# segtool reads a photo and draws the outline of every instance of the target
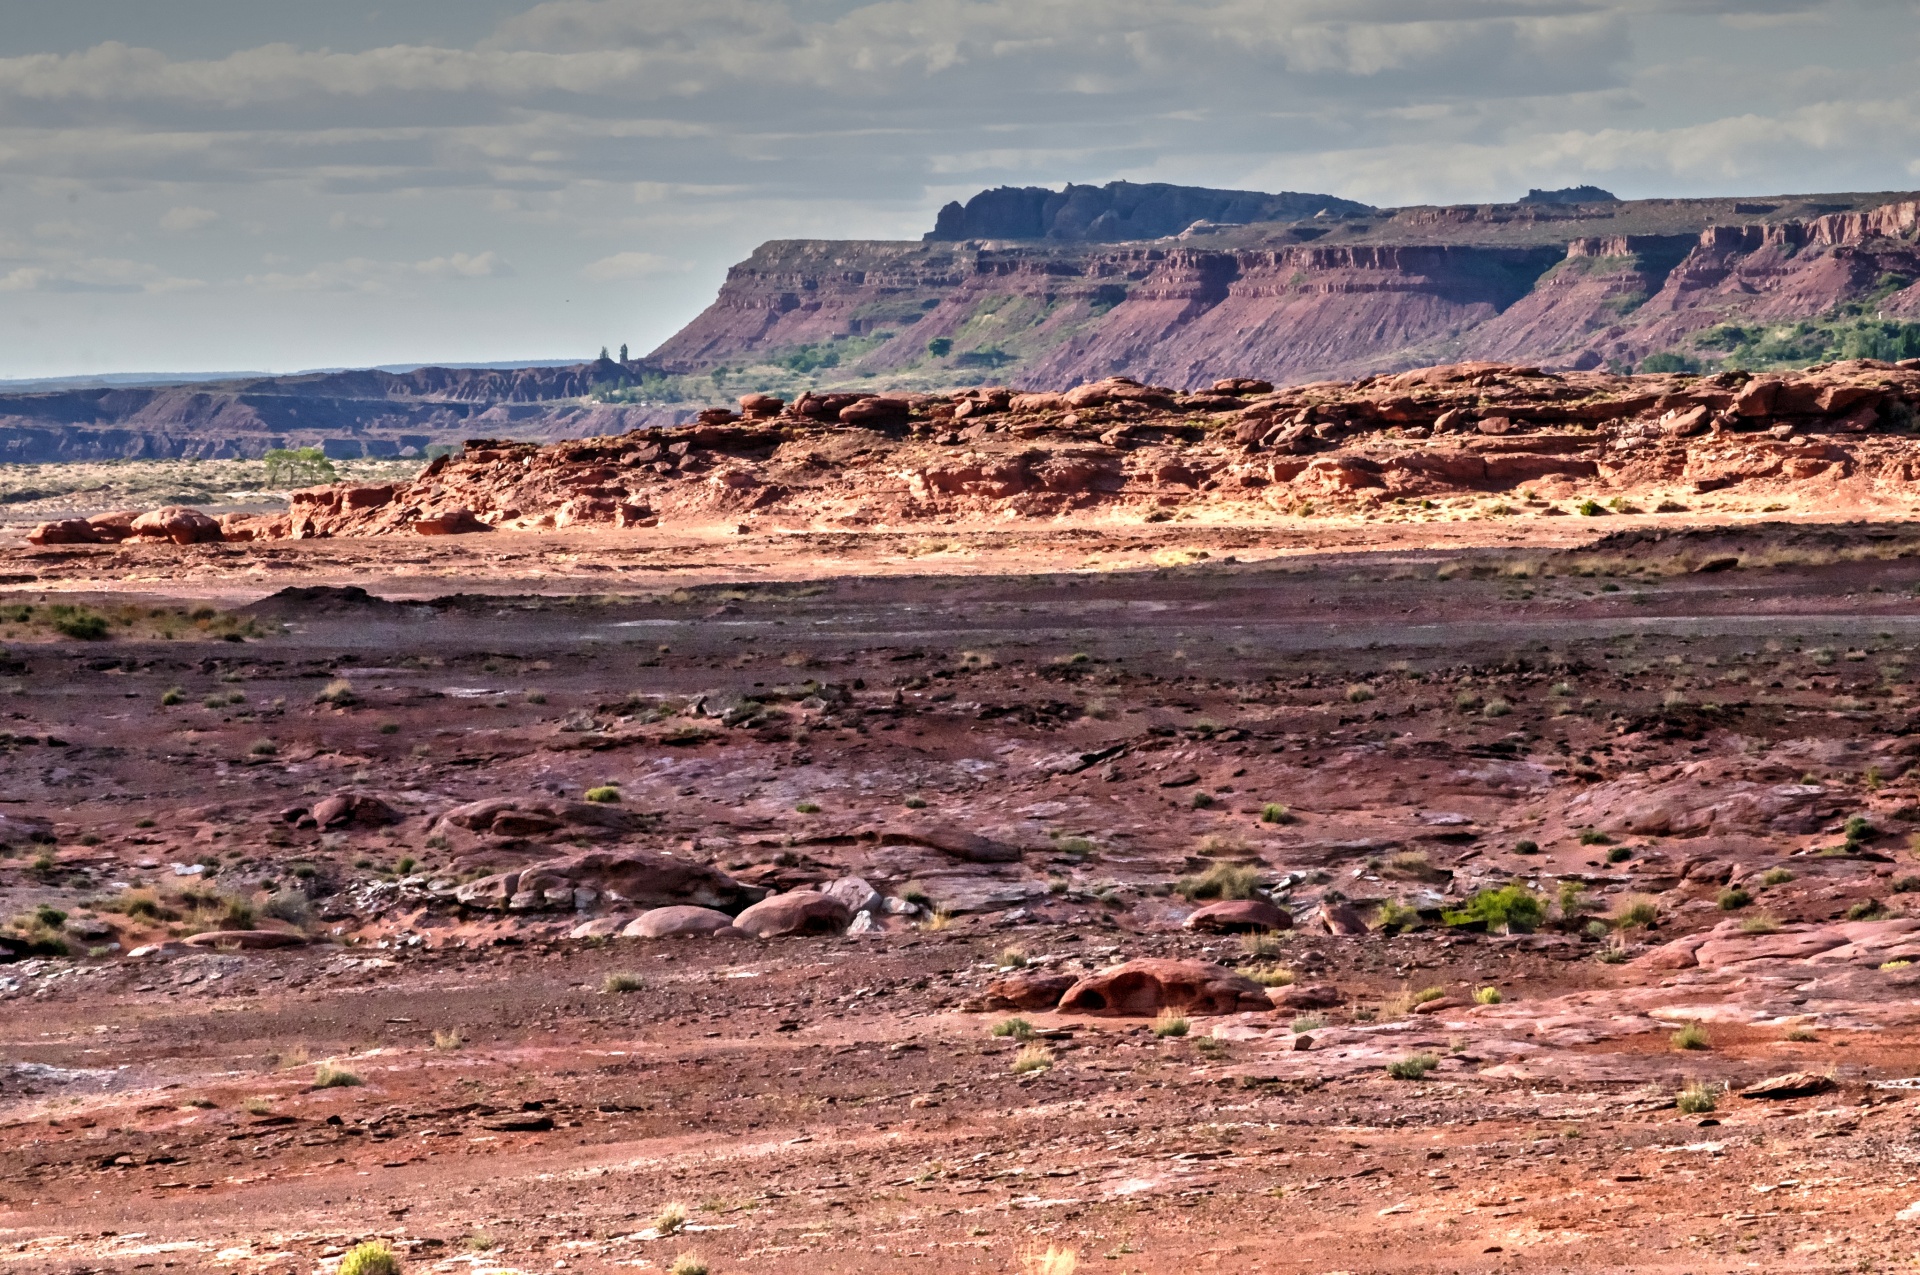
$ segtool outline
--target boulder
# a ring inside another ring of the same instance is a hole
[[[339,793],[321,799],[313,805],[308,813],[320,829],[330,829],[352,825],[366,827],[388,826],[399,821],[400,815],[379,798],[359,793]]]
[[[588,906],[601,901],[653,907],[690,903],[713,908],[737,907],[747,899],[745,887],[717,869],[642,848],[585,852],[464,883],[454,891],[455,900],[467,906],[486,909],[526,911]]]
[[[1065,411],[1068,405],[1064,396],[1058,393],[1042,392],[1030,392],[1011,395],[1009,403],[1010,410],[1016,414],[1037,414],[1049,412]]]
[[[447,535],[491,531],[491,527],[479,520],[471,510],[463,506],[433,511],[415,520],[412,525],[415,532],[422,535]]]
[[[1804,784],[1763,784],[1705,773],[1652,784],[1644,775],[1624,778],[1590,787],[1567,804],[1568,823],[1592,826],[1608,832],[1642,836],[1680,836],[1783,833],[1792,834],[1818,831],[1823,800],[1831,800],[1824,787]]]
[[[781,398],[761,393],[750,393],[739,397],[738,402],[743,416],[752,419],[778,416],[786,406],[786,402]]]
[[[840,901],[854,914],[879,910],[883,903],[883,898],[867,881],[859,877],[846,877],[835,881],[823,888],[821,892]]]
[[[146,539],[164,539],[180,545],[222,541],[223,534],[217,521],[199,510],[181,506],[169,506],[141,514],[132,520],[130,529],[133,536]]]
[[[1336,987],[1327,984],[1305,985],[1296,983],[1288,986],[1269,989],[1268,995],[1272,1005],[1276,1010],[1305,1010],[1333,1008],[1345,1003],[1345,998]]]
[[[101,543],[102,539],[87,520],[74,518],[58,520],[42,523],[29,532],[26,538],[28,543],[36,545],[90,544]]]
[[[621,931],[622,922],[619,917],[610,916],[592,918],[573,927],[567,934],[570,939],[586,939],[610,937]]]
[[[436,823],[440,832],[449,827],[496,837],[534,837],[563,831],[572,836],[582,835],[608,837],[639,831],[645,824],[644,818],[613,804],[534,798],[492,798],[462,805],[446,811]]]
[[[0,812],[0,846],[23,846],[27,844],[51,844],[56,840],[52,821],[38,816]]]
[[[1799,1071],[1764,1079],[1739,1091],[1743,1098],[1762,1100],[1779,1100],[1801,1098],[1830,1092],[1837,1087],[1835,1079],[1823,1073]]]
[[[852,913],[841,900],[816,891],[794,891],[765,899],[741,912],[734,920],[734,927],[756,938],[764,938],[808,934],[838,934],[844,931],[852,918]]]
[[[1274,388],[1273,383],[1264,380],[1245,378],[1228,378],[1215,381],[1211,387],[1214,393],[1228,395],[1262,395],[1271,393]]]
[[[1064,994],[1059,1004],[1060,1012],[1107,1016],[1148,1017],[1168,1008],[1200,1014],[1226,1014],[1272,1008],[1266,988],[1224,967],[1203,961],[1143,958],[1083,977]]]
[[[199,948],[228,948],[244,950],[266,950],[306,945],[308,941],[303,935],[282,930],[214,930],[193,935],[182,941],[188,946]]]
[[[838,419],[843,423],[859,425],[864,424],[875,424],[906,420],[910,414],[910,404],[904,399],[881,397],[868,397],[840,409]]]
[[[878,831],[878,839],[881,845],[909,844],[925,846],[964,862],[986,864],[1019,862],[1022,852],[1018,846],[996,840],[968,830],[934,822],[920,823],[890,825]]]
[[[1330,934],[1346,936],[1364,935],[1369,932],[1369,927],[1357,909],[1343,902],[1327,902],[1323,901],[1318,908],[1318,917]]]
[[[1202,932],[1227,933],[1260,932],[1292,928],[1291,915],[1271,903],[1259,900],[1224,900],[1203,906],[1188,917],[1184,924],[1185,928]]]
[[[654,939],[710,935],[725,932],[736,932],[731,915],[714,909],[685,904],[651,909],[632,920],[620,932],[621,937]]]
[[[985,1010],[1014,1010],[1043,1011],[1053,1009],[1079,980],[1076,976],[1035,970],[1021,970],[1001,977],[988,985],[983,994],[970,1008]]]

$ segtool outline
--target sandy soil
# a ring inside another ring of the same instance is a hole
[[[1903,524],[1695,526],[1653,515],[1631,519],[1025,529],[947,535],[603,533],[8,550],[0,622],[0,904],[16,941],[48,944],[0,970],[0,1271],[328,1272],[352,1243],[384,1237],[412,1271],[661,1270],[695,1252],[716,1272],[1042,1270],[1184,1271],[1867,1270],[1912,1260],[1911,1089],[1920,1022],[1908,952],[1920,775],[1910,779],[1920,567]],[[507,909],[458,902],[457,887],[589,848],[664,851],[779,891],[859,876],[904,906],[868,934],[656,940],[571,934],[642,910],[609,898]],[[1185,1035],[1155,1035],[1152,1019],[1018,1011],[1031,1037],[991,1035],[1014,1012],[976,1007],[1010,970],[1086,976],[1139,956],[1207,960],[1268,980],[1276,1010],[1188,1017]],[[441,816],[484,797],[573,801],[608,784],[631,822],[610,838],[581,825],[511,836],[461,832]],[[1191,933],[1184,885],[1239,867],[1296,922],[1270,936]],[[1547,901],[1533,934],[1447,922],[1477,894],[1515,884]],[[904,825],[969,830],[1021,850],[1016,862],[965,863],[891,833]],[[319,829],[297,814],[342,791],[378,797],[396,821]],[[195,930],[298,933],[305,945],[265,951],[187,945]],[[1746,1098],[1737,1091],[1782,1072],[1815,1073],[1805,1097]],[[106,638],[63,637],[55,604],[104,616]],[[374,596],[272,594],[312,585],[364,587]],[[1712,1111],[1675,1109],[1690,1082],[1712,1094]],[[1393,1079],[1388,1065],[1425,1055],[1423,1078]],[[1330,934],[1343,906],[1375,928]],[[320,1087],[322,1063],[361,1082]]]

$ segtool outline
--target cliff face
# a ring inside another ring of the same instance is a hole
[[[1848,195],[1757,201],[1655,201],[1420,208],[1269,225],[1194,228],[1176,237],[1114,245],[1035,239],[950,242],[775,241],[733,269],[714,303],[647,361],[673,374],[776,361],[798,346],[846,349],[839,374],[923,375],[936,381],[999,380],[1052,389],[1117,372],[1185,387],[1204,384],[1223,371],[1284,381],[1359,375],[1465,356],[1576,369],[1634,365],[1651,354],[1691,350],[1709,329],[1847,314],[1920,318],[1920,200]]]
[[[1180,233],[1199,222],[1234,225],[1268,222],[1292,222],[1323,216],[1363,215],[1374,211],[1363,204],[1326,195],[1284,192],[1280,194],[1116,181],[1100,187],[1070,184],[1059,192],[1043,187],[1003,187],[981,192],[966,203],[952,202],[940,209],[934,230],[924,237],[929,241],[956,241],[974,238],[1079,240],[1107,242],[1150,239]]]

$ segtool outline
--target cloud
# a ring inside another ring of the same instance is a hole
[[[351,229],[367,229],[376,230],[385,229],[389,224],[388,219],[377,215],[336,211],[330,215],[327,223],[329,228],[336,231]]]
[[[177,206],[168,210],[158,221],[162,229],[173,232],[189,232],[205,228],[220,219],[219,214],[210,209],[188,206]]]
[[[62,253],[48,253],[39,263],[0,268],[0,292],[161,294],[194,291],[208,286],[200,279],[175,276],[151,264],[120,258],[84,257]]]
[[[477,254],[456,253],[413,263],[411,269],[418,274],[434,278],[462,278],[469,279],[512,275],[512,268],[495,252],[490,250]]]
[[[580,271],[581,276],[594,281],[603,282],[631,279],[691,269],[692,263],[645,251],[628,251],[602,258],[589,264]]]

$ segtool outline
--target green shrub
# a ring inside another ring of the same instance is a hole
[[[1503,995],[1497,987],[1485,986],[1476,990],[1473,995],[1474,1002],[1481,1005],[1488,1005],[1499,1004],[1504,1000]]]
[[[1696,1020],[1685,1024],[1670,1036],[1670,1040],[1674,1048],[1687,1051],[1704,1050],[1711,1048],[1710,1039],[1704,1027]]]
[[[1260,985],[1270,987],[1292,985],[1296,977],[1294,971],[1285,967],[1274,965],[1261,965],[1244,969],[1240,972]]]
[[[1527,933],[1536,928],[1545,917],[1546,909],[1542,900],[1516,882],[1500,888],[1483,890],[1472,896],[1462,908],[1444,913],[1442,918],[1450,925],[1483,924],[1489,932]]]
[[[1781,866],[1766,871],[1760,878],[1761,885],[1769,887],[1784,884],[1794,880],[1794,872]],[[1916,888],[1920,888],[1920,878],[1908,878],[1916,881]]]
[[[357,1087],[364,1083],[362,1079],[354,1073],[328,1062],[320,1062],[315,1068],[313,1087],[317,1089],[325,1089],[339,1087]]]
[[[910,795],[903,800],[903,807],[910,809],[925,809],[928,805],[927,801],[922,797],[915,795]]]
[[[1697,1082],[1691,1082],[1676,1095],[1675,1104],[1677,1110],[1682,1114],[1704,1114],[1715,1110],[1717,1103],[1715,1091],[1710,1086]]]
[[[1190,806],[1195,809],[1204,809],[1212,807],[1216,802],[1212,794],[1203,791],[1196,791],[1190,799]]]
[[[1539,853],[1539,845],[1531,839],[1523,839],[1516,842],[1514,846],[1514,853],[1522,855],[1533,855]]]
[[[1722,911],[1736,911],[1749,905],[1752,901],[1752,897],[1745,889],[1736,886],[1724,889],[1717,895],[1717,904]]]
[[[1849,908],[1846,913],[1847,919],[1853,921],[1869,920],[1877,918],[1884,914],[1884,909],[1878,900],[1870,898],[1858,901]]]
[[[621,799],[620,789],[615,785],[608,784],[593,787],[586,790],[585,799],[590,802],[606,804],[619,803]]]
[[[1011,1017],[994,1024],[989,1034],[997,1038],[1027,1039],[1033,1035],[1033,1027],[1029,1021],[1018,1017]]]
[[[184,700],[184,694],[179,686],[169,688],[163,692],[160,698],[160,705],[168,707],[178,705]]]
[[[1651,926],[1658,920],[1658,913],[1655,901],[1645,896],[1634,896],[1626,901],[1616,918],[1616,923],[1623,928]]]
[[[1174,1038],[1187,1036],[1190,1027],[1189,1019],[1170,1007],[1163,1010],[1154,1021],[1151,1027],[1152,1035],[1161,1038]]]
[[[1371,701],[1376,697],[1376,693],[1372,687],[1361,683],[1355,683],[1346,688],[1345,697],[1348,702],[1357,704]]]
[[[699,1254],[690,1251],[677,1254],[667,1269],[667,1275],[709,1275],[709,1265]]]
[[[819,813],[821,808],[817,803],[810,801],[803,801],[796,804],[795,809],[797,813],[808,814]]]
[[[108,636],[109,623],[107,618],[84,607],[57,604],[48,608],[52,628],[64,636],[78,640],[101,640]]]
[[[1395,900],[1386,900],[1379,905],[1374,918],[1375,928],[1386,933],[1399,933],[1419,925],[1420,919],[1418,909]]]
[[[642,990],[644,982],[638,975],[630,973],[609,973],[603,979],[601,989],[605,994],[627,994]]]
[[[1261,821],[1265,823],[1278,824],[1286,824],[1293,822],[1293,817],[1287,806],[1279,803],[1266,803],[1261,809]]]
[[[1387,1067],[1387,1072],[1390,1077],[1397,1080],[1421,1080],[1438,1065],[1439,1060],[1432,1054],[1419,1053],[1391,1062]]]
[[[338,1269],[338,1275],[400,1275],[401,1267],[398,1257],[385,1243],[376,1241],[359,1244],[349,1251],[342,1260]]]
[[[1489,718],[1497,718],[1507,716],[1512,710],[1512,706],[1508,701],[1502,698],[1495,698],[1488,701],[1481,710],[1482,715]]]
[[[1583,846],[1611,844],[1611,837],[1593,828],[1582,829],[1578,836],[1579,844]]]
[[[1614,846],[1608,850],[1606,857],[1608,863],[1616,864],[1629,860],[1632,856],[1632,852],[1629,848],[1622,846]]]

